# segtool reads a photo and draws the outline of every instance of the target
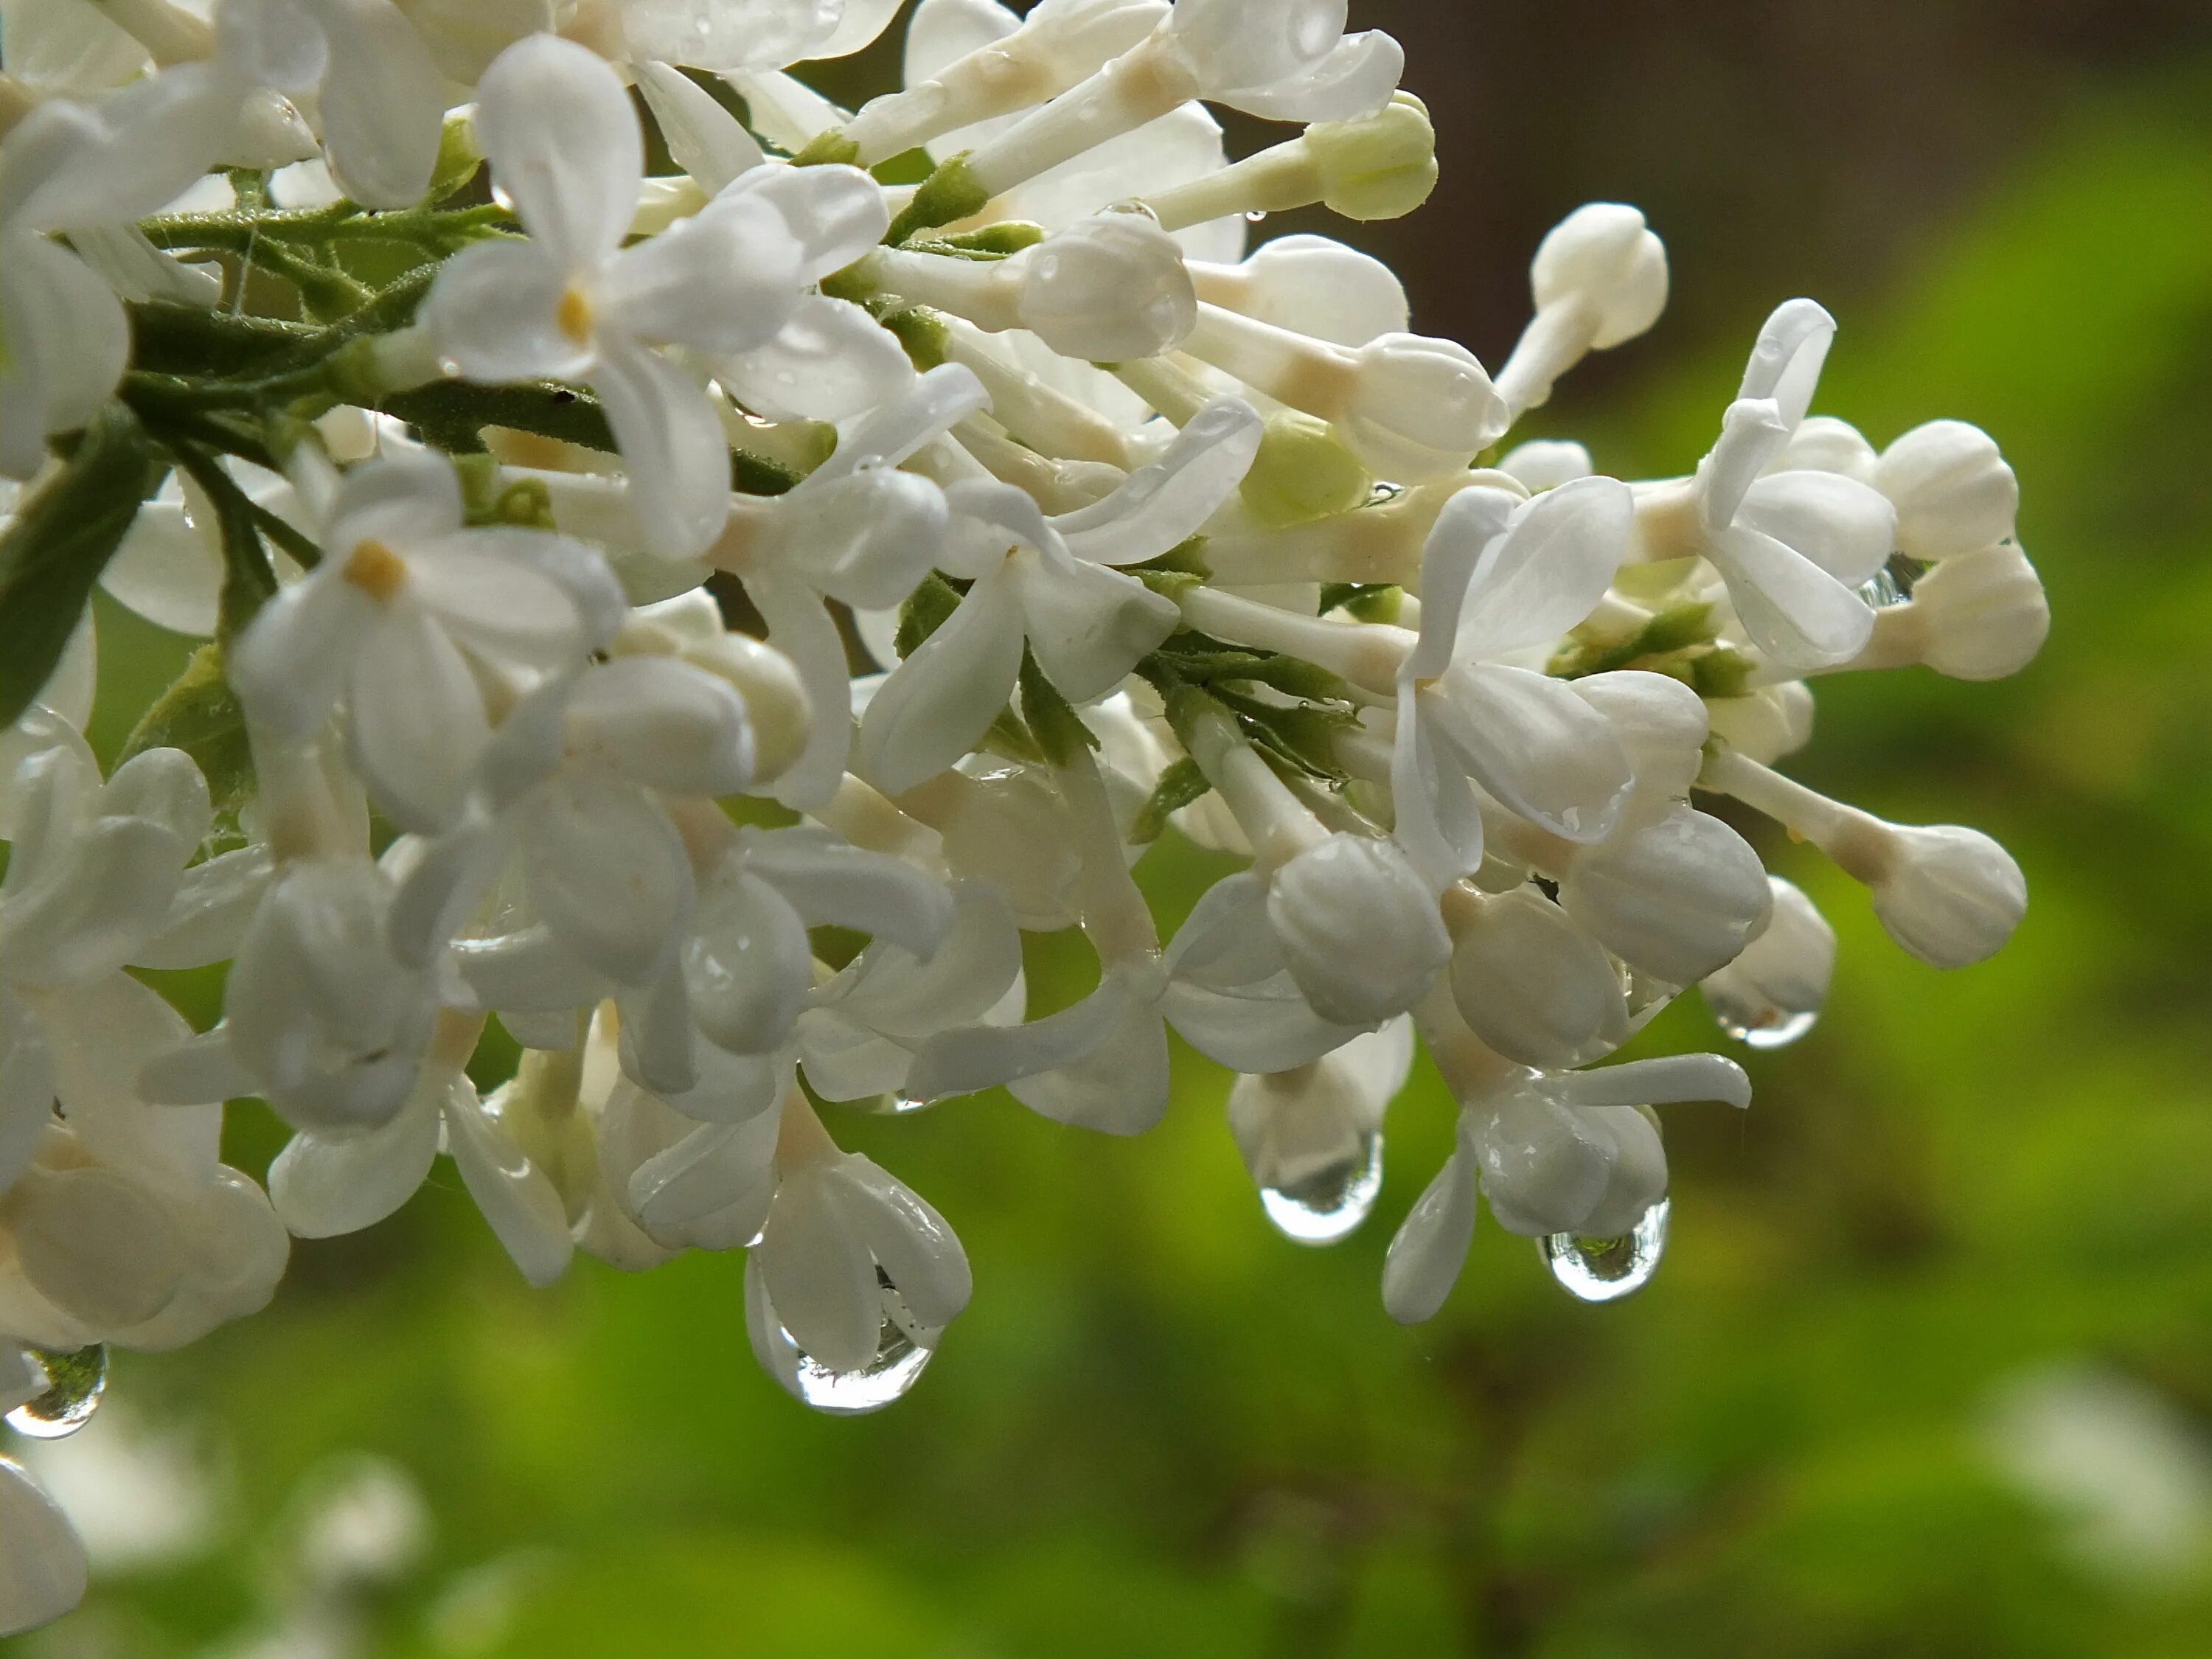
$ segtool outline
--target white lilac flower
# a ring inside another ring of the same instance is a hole
[[[1842,473],[1803,469],[1770,471],[1805,418],[1836,325],[1827,313],[1810,300],[1795,300],[1777,309],[1763,328],[1719,439],[1690,480],[1651,488],[1638,500],[1637,556],[1651,559],[1699,554],[1717,569],[1751,643],[1784,668],[1816,669],[1847,661],[1864,646],[1874,625],[1873,611],[1856,590],[1881,568],[1896,544],[1896,513],[1882,493]]]
[[[531,240],[489,242],[466,248],[443,269],[423,312],[438,349],[462,376],[490,381],[562,376],[586,380],[599,394],[637,488],[635,504],[649,549],[672,556],[696,556],[718,534],[728,508],[729,464],[721,425],[703,387],[659,348],[681,345],[709,355],[744,353],[777,337],[807,283],[845,264],[882,232],[881,191],[851,168],[754,168],[697,215],[634,248],[623,246],[643,176],[642,141],[635,116],[616,73],[588,50],[550,36],[532,36],[501,54],[480,84],[475,129],[499,186],[512,198]]]
[[[966,159],[967,168],[986,196],[994,196],[1194,99],[1204,99],[1268,118],[1322,122],[1346,120],[1368,113],[1388,100],[1403,68],[1403,54],[1393,40],[1377,32],[1344,34],[1346,8],[1340,0],[1183,0],[1168,10],[1151,33],[1079,83],[981,143]]]
[[[1305,234],[1246,251],[1247,216],[1319,205],[1357,221],[1408,212],[1436,184],[1435,131],[1387,36],[1349,33],[1337,0],[921,0],[906,38],[906,86],[850,115],[786,70],[875,40],[896,0],[0,0],[0,537],[34,672],[0,662],[0,1403],[22,1404],[49,1349],[175,1346],[268,1300],[294,1235],[350,1233],[398,1211],[444,1154],[524,1278],[550,1283],[579,1249],[624,1271],[739,1249],[751,1346],[779,1383],[823,1412],[874,1410],[910,1388],[970,1294],[968,1261],[943,1217],[823,1127],[816,1101],[896,1115],[997,1085],[1054,1121],[1133,1135],[1167,1110],[1170,1031],[1231,1072],[1229,1124],[1268,1215],[1304,1243],[1347,1237],[1380,1188],[1382,1118],[1421,1042],[1456,1100],[1455,1147],[1389,1249],[1382,1299],[1401,1321],[1434,1315],[1464,1262],[1480,1203],[1586,1300],[1632,1291],[1654,1269],[1671,1215],[1656,1103],[1748,1097],[1742,1072],[1715,1054],[1605,1062],[1692,983],[1732,1039],[1778,1048],[1821,1016],[1837,934],[1696,792],[1731,797],[1831,856],[1903,948],[1942,968],[1982,960],[2025,915],[2021,866],[1979,831],[1887,823],[1772,769],[1812,737],[1814,676],[1919,664],[1966,681],[2018,672],[2046,635],[2049,604],[2018,539],[2019,483],[1991,437],[1939,419],[1876,447],[1810,404],[1835,324],[1808,299],[1768,317],[1712,448],[1688,477],[1620,482],[1565,435],[1474,465],[1582,357],[1643,333],[1668,298],[1666,250],[1633,207],[1578,208],[1534,252],[1531,321],[1495,378],[1462,345],[1409,333],[1404,285],[1374,258]],[[83,736],[98,678],[87,589],[206,644],[151,708],[100,711],[137,733],[106,779]],[[0,1633],[51,1619],[83,1591],[83,1548],[23,1470],[0,1459]],[[1139,860],[1171,827],[1224,861],[1164,946]],[[1032,1020],[1022,936],[1080,927],[1097,988]],[[263,1191],[220,1160],[222,1104],[258,1095],[293,1131]],[[197,1035],[139,973],[227,964],[222,1021]],[[1209,103],[1304,127],[1231,165]],[[377,289],[338,246],[389,237],[423,262]],[[917,186],[860,171],[920,144],[937,165]],[[494,1018],[521,1057],[478,1095]],[[445,191],[480,150],[495,202]],[[92,502],[110,460],[151,494]]]
[[[465,528],[461,489],[450,465],[434,453],[396,451],[343,474],[325,514],[322,562],[307,578],[278,593],[235,644],[228,672],[249,717],[273,732],[299,739],[317,732],[343,695],[349,754],[384,810],[405,828],[434,831],[452,823],[492,727],[479,673],[505,676],[511,696],[538,678],[574,665],[607,639],[621,611],[620,594],[590,549],[542,532],[501,526]]]
[[[1017,680],[1026,644],[1045,676],[1073,702],[1088,702],[1115,690],[1140,659],[1176,629],[1176,605],[1115,568],[1151,560],[1187,539],[1235,489],[1257,447],[1260,422],[1247,406],[1225,400],[1185,428],[1161,458],[1094,506],[1048,520],[1030,497],[1012,486],[986,481],[962,482],[946,492],[957,526],[940,567],[973,583],[953,614],[896,670],[872,699],[861,722],[856,760],[860,773],[893,796],[927,780],[972,748],[1004,705]]]

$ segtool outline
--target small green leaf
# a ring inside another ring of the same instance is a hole
[[[933,571],[920,583],[902,606],[900,621],[895,636],[895,647],[902,659],[910,655],[950,617],[963,597],[944,576]]]
[[[119,403],[111,402],[98,411],[75,445],[62,469],[27,496],[0,536],[0,729],[13,724],[50,678],[88,600],[92,587],[137,514],[140,505],[157,487],[165,470],[137,416]]]
[[[1050,682],[1026,648],[1018,678],[1022,714],[1046,758],[1055,766],[1066,766],[1073,761],[1079,750],[1097,750],[1100,742],[1061,693]]]
[[[840,128],[831,127],[817,134],[792,158],[793,166],[800,167],[820,165],[857,165],[860,153],[858,143],[844,134]]]
[[[1130,838],[1135,845],[1149,844],[1162,834],[1174,813],[1203,798],[1212,787],[1195,762],[1186,757],[1167,768],[1136,817]]]

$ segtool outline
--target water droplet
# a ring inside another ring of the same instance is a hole
[[[9,1427],[28,1437],[57,1439],[76,1432],[90,1419],[104,1392],[107,1376],[107,1349],[100,1344],[72,1352],[55,1352],[35,1349],[27,1350],[45,1372],[51,1384],[47,1390],[9,1413],[4,1419]]]
[[[1287,1237],[1302,1243],[1321,1245],[1334,1243],[1351,1234],[1368,1215],[1379,1192],[1382,1177],[1382,1139],[1379,1133],[1364,1135],[1352,1155],[1289,1186],[1261,1188],[1261,1200],[1269,1218]]]
[[[1803,1010],[1784,1015],[1775,1010],[1778,1017],[1753,1024],[1716,1012],[1716,1022],[1728,1036],[1756,1050],[1771,1050],[1785,1047],[1803,1036],[1816,1024],[1818,1010]]]
[[[824,1366],[792,1342],[798,1360],[797,1387],[802,1401],[817,1410],[843,1416],[877,1411],[902,1397],[912,1387],[929,1361],[940,1333],[918,1324],[890,1277],[878,1267],[876,1273],[884,1310],[877,1355],[869,1364],[857,1370],[840,1371]]]
[[[1255,225],[1262,222],[1269,216],[1265,210],[1248,210],[1243,216],[1247,222]]]
[[[1609,1301],[1630,1294],[1649,1282],[1658,1267],[1668,1237],[1669,1202],[1663,1199],[1647,1211],[1630,1234],[1617,1238],[1594,1238],[1571,1233],[1553,1234],[1538,1240],[1538,1250],[1557,1281],[1577,1299],[1592,1303]]]
[[[1399,483],[1384,481],[1376,481],[1372,487],[1367,505],[1370,507],[1384,506],[1401,498],[1407,493],[1406,487]]]

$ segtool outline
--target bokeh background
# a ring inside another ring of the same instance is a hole
[[[82,1612],[3,1649],[12,1658],[899,1655],[907,1659],[1104,1656],[2094,1656],[2197,1659],[2212,1649],[2212,14],[2201,0],[1704,0],[1625,7],[1602,0],[1370,1],[1354,15],[1399,33],[1438,129],[1444,181],[1422,214],[1358,234],[1407,276],[1417,325],[1500,360],[1525,313],[1525,259],[1547,226],[1585,199],[1637,202],[1669,243],[1678,298],[1654,336],[1586,366],[1542,416],[1624,477],[1681,470],[1706,447],[1758,323],[1779,299],[1809,292],[1843,320],[1820,404],[1882,441],[1928,416],[1962,416],[1996,434],[2023,479],[2022,538],[2046,579],[2057,623],[2042,659],[2013,683],[1969,687],[1918,671],[1820,684],[1820,730],[1798,774],[1891,817],[1987,828],[2028,871],[2033,905],[2013,946],[1988,966],[1941,976],[1888,946],[1856,891],[1802,848],[1760,844],[1828,910],[1844,948],[1827,1015],[1797,1048],[1747,1060],[1754,1107],[1671,1109],[1674,1239],[1657,1281],[1624,1304],[1581,1306],[1486,1219],[1461,1287],[1434,1323],[1401,1331],[1378,1305],[1383,1246],[1449,1145],[1449,1104],[1425,1068],[1390,1113],[1385,1190],[1370,1224],[1328,1251],[1295,1246],[1267,1226],[1222,1121],[1223,1077],[1184,1052],[1169,1121],[1133,1144],[1057,1128],[993,1096],[896,1122],[843,1114],[832,1127],[931,1196],[968,1243],[979,1293],[911,1398],[868,1419],[821,1419],[785,1397],[748,1355],[737,1257],[693,1256],[635,1279],[584,1260],[550,1293],[526,1290],[450,1174],[368,1235],[301,1246],[274,1307],[176,1356],[118,1356],[106,1405],[82,1436],[29,1452],[92,1541],[98,1583]],[[99,740],[112,747],[179,647],[108,608]],[[1145,866],[1171,921],[1212,870],[1170,838]],[[1644,1051],[1717,1042],[1693,997],[1638,1039]],[[235,1114],[234,1159],[258,1170],[278,1140],[258,1109]],[[824,81],[849,102],[896,61],[880,49]],[[1048,944],[1033,965],[1048,987],[1082,955]]]

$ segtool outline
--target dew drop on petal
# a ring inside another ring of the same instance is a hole
[[[98,1344],[73,1352],[27,1351],[50,1380],[48,1389],[6,1414],[5,1421],[12,1430],[33,1438],[58,1439],[76,1432],[90,1419],[102,1395],[107,1378],[108,1362],[106,1346]]]
[[[1606,1302],[1628,1295],[1648,1283],[1660,1265],[1668,1234],[1670,1202],[1663,1199],[1647,1211],[1630,1234],[1617,1238],[1593,1238],[1564,1231],[1538,1239],[1538,1250],[1556,1280],[1571,1294],[1585,1302]]]
[[[1382,1139],[1379,1133],[1364,1134],[1352,1154],[1291,1184],[1261,1188],[1261,1200],[1269,1219],[1288,1237],[1301,1243],[1321,1245],[1335,1243],[1352,1232],[1368,1215],[1380,1190],[1382,1176]]]
[[[884,1313],[877,1354],[870,1364],[860,1370],[839,1371],[823,1365],[792,1341],[798,1362],[796,1382],[800,1398],[812,1408],[832,1414],[855,1415],[878,1410],[903,1396],[912,1387],[929,1361],[940,1333],[917,1323],[896,1286],[880,1267],[876,1269]],[[788,1330],[783,1332],[785,1341],[791,1342]]]
[[[1857,592],[1869,605],[1877,611],[1904,603],[1909,599],[1909,590],[1892,568],[1886,566],[1858,588]]]

